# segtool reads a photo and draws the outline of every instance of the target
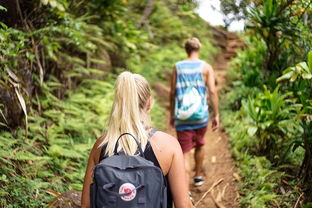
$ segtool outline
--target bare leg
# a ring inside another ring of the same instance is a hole
[[[189,178],[190,178],[190,174],[191,170],[190,165],[190,159],[191,153],[189,152],[191,151],[187,152],[183,154],[184,156],[185,167],[186,175],[186,182],[189,188],[190,181]]]
[[[197,146],[195,149],[195,176],[201,176],[201,173],[203,165],[205,151],[204,149],[204,145],[200,145],[202,146]]]

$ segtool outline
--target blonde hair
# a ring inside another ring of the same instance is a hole
[[[185,43],[185,50],[189,56],[193,51],[199,51],[201,47],[201,44],[198,38],[194,37],[190,37],[192,38],[187,39]]]
[[[114,148],[118,138],[123,133],[130,133],[136,137],[140,144],[143,152],[148,140],[147,130],[150,126],[150,119],[148,114],[147,103],[151,96],[151,91],[148,82],[143,76],[126,71],[121,73],[118,77],[115,84],[115,95],[110,117],[108,128],[104,141],[99,146],[107,145],[105,154],[111,157],[114,153]],[[129,155],[134,155],[137,150],[137,145],[131,136],[125,135],[119,140],[118,147],[118,151],[122,150]]]

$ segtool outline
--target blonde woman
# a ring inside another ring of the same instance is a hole
[[[188,187],[186,183],[186,175],[184,169],[183,154],[180,146],[177,140],[171,136],[161,131],[153,131],[150,125],[150,120],[149,113],[152,106],[152,102],[151,91],[148,83],[145,78],[140,75],[129,72],[124,72],[119,75],[115,84],[115,97],[111,112],[108,128],[106,135],[99,138],[94,145],[91,151],[84,179],[82,198],[82,208],[90,207],[90,200],[89,196],[90,190],[90,185],[92,182],[92,169],[104,158],[112,156],[117,139],[123,133],[130,133],[136,136],[144,152],[146,159],[152,161],[156,166],[160,167],[164,176],[169,184],[168,199],[168,208],[173,207],[173,203],[176,208],[190,208],[192,205],[188,195]],[[137,150],[137,144],[129,137],[118,142],[118,151],[122,151],[129,155],[134,155]]]

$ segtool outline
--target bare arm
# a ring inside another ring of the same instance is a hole
[[[170,186],[174,202],[175,208],[189,208],[193,207],[188,194],[188,184],[186,184],[185,179],[187,177],[184,170],[185,170],[184,163],[183,154],[180,146],[177,140],[173,140],[172,143],[174,144],[170,144],[170,146],[173,150],[174,151],[171,165],[169,171],[168,175],[169,181]]]
[[[191,202],[188,195],[188,185],[186,182],[186,176],[184,164],[183,154],[179,143],[177,139],[161,131],[157,131],[150,139],[153,150],[159,163],[162,170],[163,174],[168,176],[168,180],[174,203],[176,208],[188,208],[192,207]]]
[[[173,128],[174,122],[175,114],[174,116],[175,102],[176,87],[176,83],[177,75],[176,69],[174,66],[171,78],[171,82],[170,99],[170,124]]]
[[[212,125],[212,129],[213,131],[219,128],[219,120],[218,101],[218,97],[217,90],[215,86],[215,80],[213,68],[209,65],[207,63],[205,67],[207,71],[207,84],[209,96],[211,102],[213,106],[213,114]]]

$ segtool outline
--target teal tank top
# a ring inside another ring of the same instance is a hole
[[[209,117],[208,107],[207,103],[207,99],[206,86],[203,79],[203,69],[205,65],[205,62],[201,60],[184,60],[176,63],[175,67],[176,67],[177,76],[176,85],[175,110],[175,126],[177,131],[196,129],[201,128],[207,126]]]

